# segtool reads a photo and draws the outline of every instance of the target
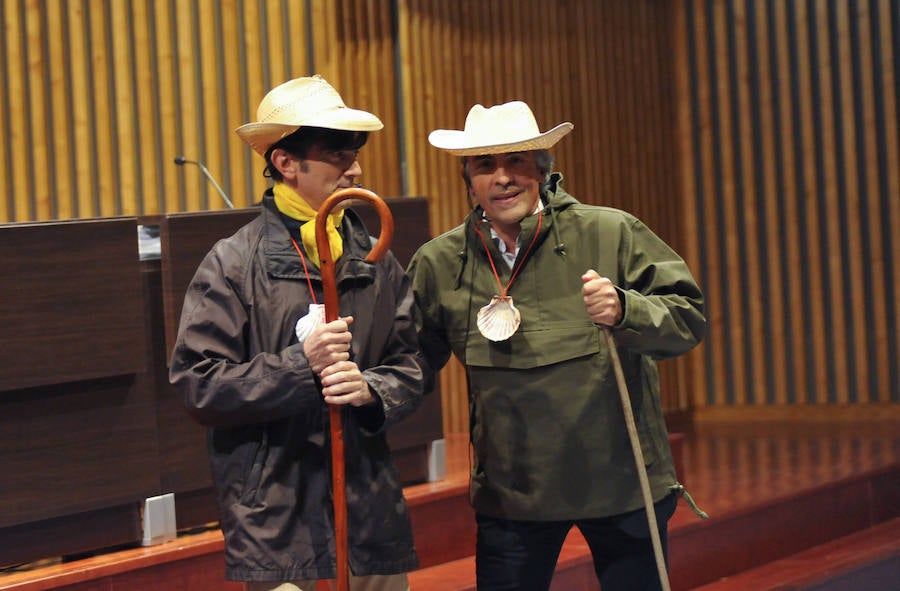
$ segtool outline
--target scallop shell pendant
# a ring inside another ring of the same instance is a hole
[[[477,326],[482,335],[492,341],[504,341],[511,337],[518,329],[521,319],[520,312],[515,308],[511,297],[494,295],[489,304],[481,308],[477,315]]]
[[[295,327],[295,333],[298,339],[298,342],[302,343],[311,335],[313,331],[318,325],[323,323],[325,318],[325,309],[324,304],[319,304],[309,303],[308,313],[297,320]]]

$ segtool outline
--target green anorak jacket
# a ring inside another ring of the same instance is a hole
[[[469,493],[476,512],[495,517],[519,520],[562,520],[607,517],[642,508],[643,498],[610,356],[601,328],[592,323],[582,300],[582,276],[589,268],[612,280],[619,292],[624,314],[620,323],[612,328],[625,374],[654,502],[679,489],[660,400],[659,377],[655,361],[682,355],[700,342],[706,331],[702,294],[683,259],[636,217],[617,209],[582,204],[561,188],[561,175],[553,173],[543,198],[544,210],[522,220],[515,277],[507,292],[521,313],[521,326],[507,341],[493,342],[478,333],[476,315],[500,291],[494,269],[505,287],[514,272],[503,262],[479,207],[461,225],[423,245],[408,265],[417,305],[420,343],[432,376],[455,354],[466,368],[470,409],[470,433],[474,454]]]

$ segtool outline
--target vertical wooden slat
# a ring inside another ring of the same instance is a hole
[[[739,284],[737,274],[741,272],[737,231],[734,225],[738,214],[735,208],[736,191],[734,143],[735,131],[732,126],[731,107],[733,99],[729,85],[729,73],[728,34],[726,6],[720,3],[709,8],[709,23],[712,27],[710,39],[715,49],[709,48],[711,61],[715,53],[716,58],[710,65],[711,84],[715,86],[718,116],[713,124],[719,131],[719,137],[715,143],[719,152],[716,164],[720,202],[716,203],[718,230],[725,233],[722,245],[718,279],[723,298],[719,303],[725,312],[724,322],[727,327],[724,336],[729,351],[740,352],[746,328],[741,315],[741,301],[736,292]],[[726,358],[726,384],[725,399],[730,404],[743,404],[746,400],[744,365],[742,355],[738,354]]]
[[[771,149],[766,152],[766,143],[771,140],[764,115],[771,108],[772,102],[769,72],[768,37],[765,6],[745,1],[743,8],[747,25],[747,40],[745,52],[747,56],[748,134],[750,140],[747,149],[747,208],[754,211],[752,224],[748,223],[746,248],[752,261],[746,279],[755,298],[751,298],[748,307],[752,317],[751,335],[760,335],[751,339],[753,400],[757,404],[769,404],[777,398],[777,385],[771,369],[773,361],[773,349],[780,349],[784,342],[775,335],[781,328],[771,327],[770,319],[779,317],[780,301],[766,277],[770,273],[776,277],[779,269],[776,249],[779,241],[769,239],[766,229],[775,218],[769,212],[778,205],[772,201],[774,171],[771,167]]]
[[[885,260],[885,322],[887,330],[885,347],[878,349],[888,353],[882,364],[888,368],[888,380],[877,396],[879,402],[900,402],[900,347],[898,343],[898,323],[900,319],[900,299],[897,295],[897,267],[900,263],[900,208],[896,207],[897,197],[900,193],[900,130],[897,123],[900,119],[900,46],[900,7],[895,0],[883,0],[877,4],[879,11],[878,36],[881,42],[877,50],[880,57],[882,82],[879,96],[883,101],[876,129],[880,137],[879,164],[879,202],[881,209],[879,220],[882,230],[882,244],[878,246]]]
[[[838,206],[846,194],[846,172],[840,167],[844,164],[842,152],[844,131],[839,112],[840,96],[835,89],[840,83],[839,39],[834,36],[830,28],[830,14],[823,3],[817,3],[814,16],[818,33],[817,57],[819,78],[819,85],[821,140],[817,153],[816,164],[819,168],[817,194],[817,212],[819,223],[819,231],[815,236],[815,254],[821,261],[818,278],[826,326],[823,336],[825,351],[819,362],[820,367],[827,367],[821,389],[818,393],[820,402],[828,402],[836,398],[838,386],[846,384],[847,361],[844,355],[834,355],[839,343],[845,340],[846,328],[843,306],[835,299],[831,283],[836,275],[840,276],[840,212]],[[834,358],[831,364],[826,360]]]
[[[86,5],[89,31],[88,47],[90,52],[92,95],[91,113],[93,117],[93,125],[92,129],[95,139],[95,155],[96,163],[93,171],[98,180],[95,187],[93,216],[110,216],[118,214],[115,199],[118,183],[117,155],[114,149],[115,125],[114,127],[115,105],[112,100],[109,60],[108,15],[106,2],[92,2]]]
[[[44,54],[43,30],[44,26],[42,20],[43,13],[35,0],[28,0],[24,17],[25,31],[25,41],[28,47],[28,61],[25,72],[28,78],[25,108],[28,119],[26,145],[33,145],[35,163],[49,162],[51,154],[45,142],[36,138],[48,138],[49,127],[46,116],[50,108],[45,99],[45,90],[46,78],[42,65],[48,57]],[[35,187],[32,191],[30,207],[37,219],[52,219],[51,199],[48,187]],[[35,174],[43,167],[37,166]]]
[[[807,360],[809,377],[807,391],[798,393],[802,400],[815,403],[824,401],[819,397],[828,391],[828,375],[821,370],[825,356],[827,310],[824,304],[825,293],[822,284],[821,259],[818,241],[820,232],[824,232],[818,212],[819,195],[824,189],[819,181],[824,165],[819,162],[822,149],[826,141],[823,130],[822,112],[827,110],[822,99],[820,63],[820,52],[817,48],[821,29],[818,25],[816,12],[809,13],[810,3],[803,3],[798,9],[798,27],[802,32],[804,42],[799,49],[799,74],[805,84],[801,91],[801,105],[807,106],[799,112],[803,122],[803,144],[809,151],[802,156],[805,193],[801,195],[799,219],[805,228],[805,234],[799,236],[804,252],[801,262],[803,273],[801,280],[807,287],[805,297],[801,300],[799,308],[804,315],[803,328],[808,337],[804,342],[810,350],[810,356]]]
[[[284,39],[282,23],[281,0],[258,0],[256,4],[257,14],[260,20],[260,28],[262,36],[265,59],[261,65],[265,70],[268,81],[267,87],[263,92],[288,80],[285,74],[286,69],[285,62]]]
[[[879,88],[876,88],[874,70],[877,64],[875,51],[879,51],[881,47],[873,47],[878,36],[871,34],[878,25],[878,7],[876,2],[871,5],[875,13],[870,12],[870,5],[860,4],[858,13],[860,18],[855,30],[855,41],[858,56],[853,65],[853,70],[857,78],[855,100],[858,119],[855,124],[857,152],[856,157],[862,170],[860,174],[861,192],[859,219],[860,249],[855,255],[856,262],[861,268],[862,281],[860,285],[861,299],[853,308],[862,312],[862,317],[856,325],[855,339],[865,343],[865,352],[858,355],[859,399],[854,402],[877,402],[881,391],[889,389],[887,365],[878,362],[878,351],[889,351],[886,322],[878,322],[877,318],[887,318],[886,299],[881,295],[887,292],[885,282],[887,275],[884,258],[877,254],[883,239],[879,222],[881,215],[891,215],[882,211],[878,200],[879,184],[879,171],[884,162],[879,153],[876,107]],[[867,253],[871,253],[871,264],[865,265]]]
[[[694,20],[696,27],[696,63],[698,82],[697,113],[698,119],[697,124],[701,145],[698,156],[701,166],[703,200],[697,206],[704,212],[703,239],[703,253],[706,258],[706,275],[709,279],[703,285],[707,306],[707,317],[710,329],[706,345],[709,356],[707,363],[710,378],[704,404],[698,406],[727,404],[731,395],[729,391],[731,380],[727,355],[728,348],[728,335],[723,331],[726,321],[726,301],[719,272],[723,267],[723,252],[719,245],[717,237],[723,226],[720,216],[722,197],[719,193],[720,161],[722,156],[717,148],[721,137],[720,125],[718,121],[719,97],[718,87],[710,73],[714,71],[713,66],[717,50],[714,41],[712,11],[705,9],[701,0],[694,0]]]
[[[671,145],[684,152],[692,153],[694,148],[692,123],[693,89],[693,46],[689,30],[689,19],[694,18],[687,13],[692,7],[684,0],[679,0],[670,4],[671,28],[671,45],[662,49],[673,57],[672,68],[673,75],[672,94],[683,99],[674,102],[676,127]],[[700,236],[700,221],[695,213],[698,188],[692,160],[687,157],[679,160],[673,170],[678,182],[678,190],[684,197],[683,247],[681,252],[703,288],[703,283],[699,240],[686,240],[688,236]],[[702,366],[694,364],[693,371],[683,371],[677,394],[676,409],[690,408],[695,400],[702,397],[708,388]],[[701,359],[705,352],[706,344],[702,344],[693,359]]]
[[[882,198],[887,194],[887,166],[889,149],[885,142],[886,128],[885,106],[889,103],[884,79],[891,79],[883,65],[885,61],[891,62],[891,56],[883,54],[883,21],[889,21],[889,7],[879,0],[872,0],[867,7],[865,26],[860,26],[861,59],[858,67],[861,73],[863,92],[868,98],[865,105],[863,126],[867,130],[868,140],[866,148],[868,168],[867,228],[862,232],[866,241],[865,250],[870,253],[871,261],[866,288],[866,300],[872,303],[864,308],[867,317],[869,354],[867,370],[869,383],[867,402],[887,402],[891,400],[892,381],[891,373],[896,374],[896,364],[891,362],[891,358],[897,359],[896,336],[889,302],[894,299],[893,267],[890,256],[886,256],[883,246],[892,239],[885,232],[892,214]],[[878,355],[879,351],[886,352],[886,356]]]
[[[756,279],[760,271],[759,246],[750,238],[758,225],[759,205],[757,201],[758,191],[753,174],[754,138],[753,126],[757,123],[751,111],[751,80],[755,73],[750,71],[751,58],[758,58],[752,53],[747,23],[754,15],[745,13],[746,3],[734,2],[729,17],[731,66],[729,87],[733,93],[731,111],[734,154],[735,215],[734,224],[737,240],[738,265],[735,272],[740,302],[740,322],[745,328],[740,346],[741,370],[744,382],[744,404],[755,404],[766,398],[764,374],[757,373],[758,361],[762,356],[764,341],[768,336],[762,322],[762,283]]]
[[[13,185],[11,142],[1,142],[0,147],[0,189],[3,193],[0,199],[0,220],[10,220],[15,218],[14,198],[15,192]],[[8,3],[0,4],[0,28],[4,33],[0,40],[0,68],[6,77],[10,71],[14,69],[15,57],[18,52],[14,50],[14,43],[17,37],[14,33],[9,14]],[[11,139],[11,124],[13,103],[11,96],[13,77],[9,76],[5,84],[0,87],[0,133]]]
[[[140,188],[131,209],[135,214],[146,213],[157,213],[161,211],[160,197],[162,193],[158,173],[156,153],[155,149],[158,144],[157,128],[154,123],[154,118],[159,109],[154,90],[158,83],[153,66],[156,47],[152,39],[150,7],[145,0],[133,0],[132,7],[133,17],[132,22],[134,52],[133,63],[133,74],[130,78],[129,94],[135,102],[133,121],[135,128],[134,147],[126,156],[134,160]],[[122,195],[123,200],[129,200],[128,195]]]
[[[814,201],[816,187],[811,155],[815,148],[812,100],[810,62],[808,55],[809,32],[806,2],[797,1],[789,5],[794,11],[791,26],[795,38],[790,40],[792,60],[790,78],[794,80],[791,98],[791,119],[794,129],[792,136],[792,154],[795,163],[790,171],[794,180],[796,191],[790,198],[795,215],[787,229],[795,228],[793,241],[798,249],[795,280],[788,279],[795,288],[791,308],[796,321],[794,334],[807,336],[798,341],[798,354],[795,358],[799,364],[796,400],[802,403],[815,402],[816,384],[816,348],[821,349],[823,335],[811,332],[821,326],[821,296],[813,282],[814,272],[812,268],[814,260],[809,247],[809,236],[816,235],[815,217],[809,212],[807,203]]]
[[[386,127],[383,137],[383,144],[379,151],[380,159],[378,170],[383,193],[390,196],[399,196],[403,194],[404,186],[403,172],[400,165],[400,157],[407,150],[401,149],[399,132],[400,122],[397,107],[397,77],[395,51],[393,3],[375,2],[370,0],[372,17],[375,24],[372,31],[377,52],[371,52],[369,58],[371,77],[366,86],[377,90],[377,110],[383,115]]]
[[[590,72],[590,76],[582,83],[575,85],[571,90],[571,97],[576,106],[572,110],[579,115],[580,121],[576,124],[572,133],[581,135],[585,129],[597,129],[597,135],[601,134],[602,130],[597,128],[594,117],[597,110],[586,107],[595,103],[597,99],[591,82],[600,76],[598,70],[601,66],[600,62],[594,59],[595,46],[584,43],[586,33],[585,29],[588,18],[587,13],[591,8],[583,3],[577,3],[572,10],[568,24],[571,29],[571,35],[579,42],[572,44],[575,51],[571,52],[571,58],[565,61],[573,64],[576,71],[581,72]],[[594,149],[594,143],[597,138],[592,134],[584,139],[585,150],[593,154],[598,152]],[[567,157],[572,151],[566,151]]]
[[[52,131],[52,144],[48,145],[52,165],[47,170],[55,193],[49,205],[50,217],[68,219],[75,217],[73,177],[72,172],[71,133],[72,127],[69,120],[68,86],[66,76],[68,68],[68,51],[63,45],[68,34],[63,12],[64,6],[57,4],[48,4],[46,10],[47,74],[47,106],[49,110],[49,127]]]
[[[778,49],[776,54],[777,66],[773,74],[779,82],[778,107],[772,114],[779,123],[780,133],[775,137],[778,162],[783,179],[777,199],[780,204],[777,223],[770,228],[777,242],[783,242],[782,271],[776,278],[785,310],[783,318],[784,337],[783,350],[789,347],[793,350],[789,357],[782,349],[780,356],[787,387],[784,400],[775,400],[780,404],[791,404],[795,402],[799,392],[806,391],[805,385],[806,347],[792,345],[796,336],[805,334],[801,310],[805,300],[804,285],[798,270],[803,269],[796,229],[800,227],[797,204],[803,193],[802,176],[795,175],[800,165],[795,159],[798,152],[802,153],[805,149],[798,145],[798,138],[802,138],[799,119],[795,119],[793,109],[795,92],[799,84],[793,71],[796,53],[797,35],[793,34],[796,21],[791,10],[795,3],[780,3],[772,1],[768,4],[772,14],[773,32]],[[795,238],[784,240],[789,234],[788,228]]]
[[[240,43],[234,41],[240,38],[240,8],[236,0],[226,0],[220,3],[221,21],[222,25],[221,40],[223,54],[220,59],[224,61],[222,86],[223,92],[224,112],[221,124],[224,128],[221,140],[223,149],[222,162],[227,175],[223,175],[222,184],[230,188],[227,192],[235,207],[244,207],[256,202],[257,198],[252,188],[245,190],[246,183],[239,183],[240,176],[252,177],[252,186],[259,186],[259,193],[262,189],[258,174],[254,174],[261,166],[253,167],[246,175],[242,175],[246,154],[243,143],[234,132],[235,128],[249,121],[246,113],[255,113],[256,104],[246,105],[243,97],[244,87],[244,73],[246,69]],[[295,23],[295,30],[303,30]]]
[[[171,4],[167,2],[156,2],[152,6],[156,37],[152,41],[156,51],[156,69],[154,73],[156,84],[154,88],[158,108],[152,123],[159,129],[159,143],[157,150],[159,161],[156,168],[159,172],[159,212],[176,211],[181,207],[181,181],[186,173],[185,168],[174,165],[174,159],[177,155],[193,159],[194,155],[185,153],[175,130],[177,118],[177,92],[174,73],[176,65],[175,47],[170,41],[174,37],[173,26],[174,15],[170,11]]]
[[[706,356],[707,390],[695,394],[694,405],[699,407],[725,402],[724,348],[721,333],[716,328],[721,325],[722,313],[718,298],[719,288],[712,271],[718,268],[719,249],[714,247],[715,218],[712,211],[707,208],[707,204],[715,194],[714,173],[716,153],[711,147],[718,127],[713,125],[711,104],[714,91],[707,73],[709,46],[709,24],[701,0],[686,0],[690,13],[688,21],[689,48],[693,48],[691,67],[694,87],[689,98],[692,116],[696,117],[694,124],[696,137],[688,153],[692,154],[691,163],[691,174],[697,177],[696,192],[689,195],[692,200],[692,208],[698,213],[698,250],[700,267],[697,271],[704,291],[709,332],[703,345]]]
[[[761,177],[765,214],[757,239],[766,245],[766,254],[756,279],[766,282],[767,305],[756,312],[762,315],[772,333],[772,338],[767,344],[764,361],[766,367],[772,367],[768,377],[772,388],[767,394],[767,403],[786,404],[788,399],[789,381],[788,365],[790,342],[790,329],[784,305],[787,287],[786,282],[769,281],[767,277],[783,277],[785,273],[783,262],[786,257],[787,241],[780,229],[780,222],[784,215],[782,210],[784,185],[783,146],[784,119],[781,114],[785,102],[778,67],[782,57],[783,42],[779,34],[783,27],[779,26],[778,10],[771,1],[757,8],[756,30],[761,34],[757,46],[760,51],[758,80],[761,86],[756,116],[760,119],[761,133],[757,176]]]
[[[410,54],[418,48],[415,42],[414,32],[418,30],[415,12],[411,8],[412,0],[397,0],[397,16],[398,28],[396,41],[400,47],[399,58],[399,69],[400,93],[405,102],[399,106],[402,110],[401,116],[405,122],[400,142],[408,148],[404,152],[406,160],[404,172],[409,190],[418,185],[418,179],[416,175],[418,159],[418,153],[409,149],[412,130],[417,128],[417,123],[409,109],[404,108],[406,97],[412,96],[412,76],[410,70]],[[433,214],[433,205],[430,210]]]
[[[766,378],[757,381],[768,385],[763,398],[758,398],[759,402],[783,404],[787,402],[787,367],[785,351],[787,318],[780,292],[786,272],[782,264],[785,258],[782,250],[786,245],[777,231],[781,217],[780,208],[782,197],[779,193],[784,176],[780,166],[782,138],[775,136],[782,130],[782,122],[778,116],[782,97],[778,95],[777,61],[779,57],[777,42],[778,29],[769,29],[769,23],[774,22],[772,2],[747,16],[754,19],[754,29],[759,37],[756,45],[759,55],[757,61],[759,91],[753,115],[759,128],[759,136],[755,142],[755,177],[761,180],[759,191],[763,212],[757,226],[756,239],[763,251],[758,262],[758,272],[752,280],[760,282],[765,295],[756,312],[765,332],[768,327],[769,336],[759,359]]]
[[[111,155],[117,168],[118,182],[110,188],[109,192],[101,195],[105,205],[117,215],[133,215],[137,212],[132,198],[138,194],[139,188],[134,157],[135,146],[134,109],[135,98],[131,90],[131,83],[134,70],[133,65],[133,40],[131,36],[131,14],[127,3],[113,1],[108,4],[105,25],[105,44],[115,50],[109,63],[110,71],[107,89],[111,96],[112,108],[110,112],[111,140]],[[132,197],[123,201],[122,195],[128,195]]]
[[[197,112],[198,141],[197,152],[214,179],[223,179],[223,146],[227,141],[234,141],[233,137],[223,138],[219,122],[224,115],[222,108],[224,102],[219,84],[221,79],[219,75],[218,66],[221,58],[217,50],[217,36],[216,26],[219,21],[220,2],[209,0],[205,0],[197,6],[197,28],[199,35],[194,41],[195,60],[197,65],[195,91],[202,107]],[[201,197],[204,209],[223,209],[227,207],[213,185],[204,177],[201,186]],[[273,44],[277,47],[280,36],[273,37]]]
[[[843,87],[845,91],[845,122],[852,131],[848,133],[846,151],[851,181],[848,195],[846,220],[848,239],[846,264],[851,282],[848,311],[853,320],[846,345],[848,353],[853,362],[853,372],[847,387],[847,401],[856,403],[865,391],[875,391],[868,381],[878,374],[870,371],[869,359],[874,358],[875,351],[870,350],[874,322],[873,315],[874,305],[868,305],[874,281],[872,271],[876,261],[866,259],[866,253],[872,252],[870,240],[876,238],[870,226],[869,209],[869,197],[874,186],[871,180],[874,167],[868,165],[869,155],[874,153],[871,149],[872,112],[869,106],[872,95],[871,78],[868,73],[869,68],[862,68],[861,63],[871,64],[871,55],[867,50],[868,44],[863,41],[862,33],[869,31],[868,10],[860,4],[851,2],[847,12],[845,63],[848,69]],[[838,280],[842,283],[848,279],[846,270]]]
[[[622,109],[621,101],[626,99],[620,93],[612,91],[621,85],[619,78],[621,72],[622,56],[620,48],[620,36],[613,32],[620,26],[618,13],[621,8],[621,3],[607,3],[601,23],[601,44],[603,55],[601,63],[607,67],[603,85],[598,88],[598,100],[596,104],[606,118],[609,131],[608,140],[609,149],[603,152],[601,173],[609,176],[609,189],[602,197],[604,205],[620,207],[623,189],[621,182],[622,160],[627,156],[627,130],[623,128],[625,123],[619,115]]]
[[[202,121],[202,105],[197,103],[199,78],[197,62],[196,33],[196,24],[199,6],[195,3],[180,8],[173,21],[176,47],[175,59],[178,72],[177,101],[178,130],[182,153],[190,160],[205,160],[205,155],[201,152],[202,140],[200,133],[200,125]],[[189,211],[206,209],[206,191],[208,182],[196,166],[185,166],[182,173],[185,179],[185,188],[183,198],[184,207]]]
[[[854,342],[854,329],[858,321],[857,314],[861,285],[861,271],[851,252],[858,246],[858,194],[856,161],[853,155],[853,132],[852,65],[850,61],[850,50],[848,2],[837,2],[830,5],[829,16],[830,46],[833,65],[832,90],[834,105],[834,122],[838,162],[835,169],[838,173],[837,194],[831,213],[828,241],[834,245],[828,288],[830,293],[839,293],[838,289],[846,289],[844,298],[833,297],[834,320],[842,325],[843,330],[835,332],[834,352],[845,351],[837,356],[843,361],[837,366],[844,371],[838,374],[831,400],[844,404],[856,396],[857,368],[856,348],[865,349],[865,343]]]
[[[263,50],[266,40],[259,18],[259,3],[255,0],[242,0],[238,7],[241,12],[241,20],[243,27],[239,38],[243,44],[244,58],[247,62],[244,94],[247,102],[246,115],[235,127],[245,123],[257,120],[257,106],[270,89],[270,80],[263,62],[266,55]],[[245,161],[250,168],[247,199],[251,204],[258,201],[265,186],[261,174],[265,164],[264,160],[245,144],[242,148]]]

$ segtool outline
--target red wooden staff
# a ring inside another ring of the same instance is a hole
[[[350,188],[337,191],[327,198],[319,209],[315,224],[316,245],[319,255],[324,297],[326,323],[339,319],[339,303],[335,275],[335,262],[332,258],[326,228],[327,219],[330,212],[338,203],[347,199],[361,199],[368,202],[375,208],[381,223],[381,230],[377,242],[364,260],[373,263],[381,259],[390,247],[394,230],[393,217],[387,204],[373,192],[359,188]],[[348,542],[344,447],[341,405],[330,405],[329,410],[331,442],[332,473],[337,571],[337,591],[349,591]]]

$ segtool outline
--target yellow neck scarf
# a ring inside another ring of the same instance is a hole
[[[283,183],[275,183],[273,190],[275,203],[280,212],[291,218],[304,223],[300,224],[300,234],[305,252],[316,267],[320,267],[320,259],[317,248],[315,236],[315,221],[317,213],[307,202],[290,187]],[[342,240],[337,228],[341,226],[344,210],[329,214],[326,228],[332,260],[336,262],[341,256],[343,251]]]

